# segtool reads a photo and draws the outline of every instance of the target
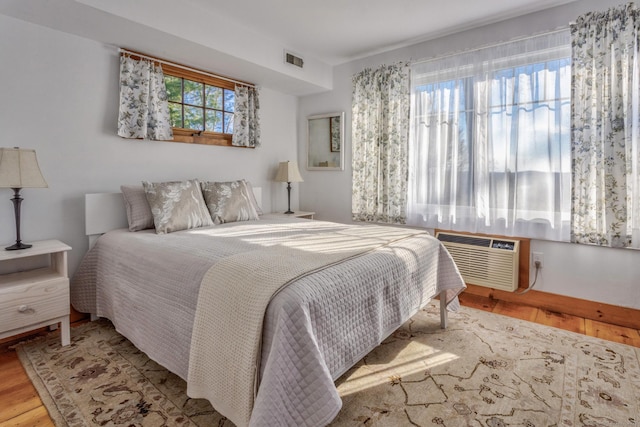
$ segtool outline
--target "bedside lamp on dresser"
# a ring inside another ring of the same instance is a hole
[[[288,202],[288,208],[285,214],[294,214],[295,212],[291,211],[290,203],[291,189],[291,182],[304,182],[299,172],[298,167],[296,162],[286,161],[284,162],[280,162],[278,170],[275,179],[276,182],[287,182]]]
[[[13,202],[16,228],[16,243],[0,251],[0,339],[46,326],[61,324],[61,345],[68,345],[70,341],[70,328],[69,319],[70,309],[69,282],[67,264],[67,252],[72,248],[57,240],[49,240],[23,244],[20,235],[20,210],[22,199],[19,192],[23,188],[44,188],[48,187],[38,165],[35,151],[30,149],[22,149],[17,148],[0,148],[0,188],[11,188],[14,192]],[[49,258],[44,263],[42,258]]]
[[[313,219],[315,212],[309,212],[305,211],[301,212],[293,212],[290,205],[291,197],[291,182],[304,182],[301,176],[296,162],[286,161],[284,162],[280,162],[275,179],[276,182],[287,182],[288,208],[286,212],[282,213],[278,213],[276,212],[266,215],[265,218],[290,217]]]

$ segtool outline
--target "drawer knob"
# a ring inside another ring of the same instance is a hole
[[[24,313],[31,310],[30,309],[27,305],[20,305],[18,308],[18,312],[23,313]]]

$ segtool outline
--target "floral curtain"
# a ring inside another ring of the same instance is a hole
[[[235,89],[235,103],[234,124],[232,142],[233,146],[256,147],[260,145],[259,109],[260,109],[258,92],[257,88],[237,85]]]
[[[120,55],[120,102],[118,122],[118,135],[124,138],[159,140],[173,140],[173,135],[163,74],[161,65],[145,59],[136,60],[127,55]]]
[[[405,224],[406,219],[407,158],[409,129],[409,74],[407,64],[384,65],[375,70],[367,69],[353,76],[352,123],[352,179],[352,220]]]
[[[604,11],[584,14],[571,27],[573,60],[572,75],[572,221],[571,238],[573,242],[615,247],[640,246],[640,183],[638,133],[638,125],[640,81],[638,73],[639,59],[638,47],[640,22],[638,9],[631,3]]]

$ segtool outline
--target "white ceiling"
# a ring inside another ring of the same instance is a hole
[[[108,46],[123,47],[212,72],[251,82],[295,95],[302,95],[331,90],[333,83],[333,66],[359,58],[572,2],[576,0],[279,0],[0,0],[0,13],[15,18],[101,42]],[[283,62],[284,49],[301,56],[306,64],[302,70]]]
[[[303,56],[310,55],[333,65],[399,47],[408,45],[460,31],[568,3],[576,0],[347,0],[190,0],[201,6],[240,23],[281,42]]]

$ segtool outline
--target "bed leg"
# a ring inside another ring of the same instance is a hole
[[[446,292],[442,291],[439,298],[440,302],[440,312],[441,326],[442,330],[447,328],[448,320],[448,314],[446,304]]]

